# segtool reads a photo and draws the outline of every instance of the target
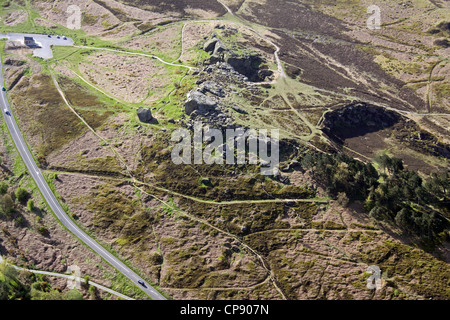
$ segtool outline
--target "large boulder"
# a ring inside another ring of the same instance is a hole
[[[227,51],[227,49],[223,43],[219,40],[218,40],[215,45],[213,55],[216,56],[220,56],[220,54],[226,51]]]
[[[216,45],[219,41],[220,40],[215,37],[212,38],[206,42],[205,41],[204,48],[203,46],[204,51],[211,53],[214,52]]]
[[[214,37],[213,38],[207,41],[204,45],[204,50],[212,55],[207,63],[208,64],[214,64],[218,62],[222,62],[223,60],[223,53],[227,51],[229,51],[228,50],[222,42],[218,39]]]
[[[185,113],[189,115],[196,110],[198,114],[204,114],[213,111],[215,111],[217,107],[217,103],[209,97],[202,93],[198,91],[191,91],[188,95],[185,104]]]
[[[138,116],[140,121],[146,123],[150,123],[153,119],[153,117],[150,109],[146,108],[140,108],[137,110],[137,114]]]
[[[236,105],[234,105],[233,104],[232,109],[235,111],[242,114],[248,114],[248,112],[244,109]]]

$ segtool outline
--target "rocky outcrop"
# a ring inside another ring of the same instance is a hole
[[[203,49],[212,55],[206,64],[214,64],[224,62],[233,68],[234,70],[243,75],[251,82],[260,82],[273,75],[272,71],[267,69],[267,66],[264,65],[264,61],[260,55],[247,53],[248,54],[239,54],[226,47],[215,35],[204,44]]]
[[[153,121],[154,119],[152,115],[151,110],[147,108],[140,108],[137,110],[137,114],[140,121],[145,123],[149,123]]]
[[[220,40],[216,42],[213,53],[213,56],[218,56],[222,53],[226,51],[227,51],[227,49],[223,43]]]
[[[226,94],[222,86],[221,86],[215,82],[211,81],[204,81],[199,89],[202,93],[206,93],[208,92],[218,97],[222,98],[226,96]]]
[[[185,105],[185,110],[186,114],[191,115],[195,110],[197,114],[205,115],[207,113],[215,111],[217,107],[217,103],[209,97],[199,91],[196,90],[189,92]]]
[[[242,108],[236,105],[234,105],[233,104],[232,109],[235,111],[242,114],[248,114],[248,112]]]
[[[241,54],[232,43],[229,49],[214,33],[209,40],[204,43],[203,48],[206,52],[210,53],[211,57],[203,63],[204,67],[196,72],[198,79],[196,83],[199,87],[188,94],[184,105],[185,109],[185,113],[189,116],[189,120],[182,124],[188,128],[193,127],[193,123],[199,120],[213,128],[226,129],[230,129],[238,127],[234,119],[240,115],[249,115],[247,111],[226,98],[230,95],[236,94],[241,95],[240,90],[248,90],[256,94],[253,90],[258,90],[248,82],[259,82],[264,81],[273,75],[272,71],[268,69],[263,58],[257,54]],[[238,31],[229,29],[225,26],[222,30],[231,32],[231,33]]]
[[[213,53],[216,45],[219,41],[220,40],[215,37],[213,37],[206,42],[205,43],[203,47],[203,50],[209,53]]]
[[[228,52],[224,54],[224,62],[232,66],[234,70],[245,76],[252,82],[257,82],[264,81],[265,79],[273,74],[273,72],[267,69],[261,69],[263,62],[262,58],[259,55],[253,54],[238,55],[232,52]]]

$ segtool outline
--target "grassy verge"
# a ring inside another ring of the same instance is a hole
[[[103,242],[96,239],[95,235],[93,231],[85,228],[75,219],[74,220],[74,215],[71,211],[69,207],[62,199],[62,198],[57,191],[55,186],[53,182],[58,176],[54,173],[48,173],[44,175],[44,176],[50,188],[63,209],[69,218],[82,230],[92,238],[105,249],[112,254],[137,274],[143,278],[148,283],[149,283],[162,294],[167,297],[169,297],[161,291],[156,284],[142,276],[143,272],[132,265],[130,261],[120,256],[120,254],[109,244]],[[120,275],[115,277],[116,278],[125,277],[118,273]],[[115,289],[114,290],[121,292]]]

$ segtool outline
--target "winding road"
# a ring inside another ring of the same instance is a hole
[[[30,174],[35,182],[45,200],[59,221],[74,235],[81,241],[90,248],[147,294],[154,300],[166,300],[166,298],[154,288],[145,282],[146,289],[137,282],[142,279],[137,274],[111,253],[93,239],[77,226],[67,215],[57,200],[35,162],[16,122],[9,105],[5,91],[0,91],[1,96],[0,101],[2,113],[13,141]],[[3,72],[3,67],[0,61],[0,82],[4,85]]]

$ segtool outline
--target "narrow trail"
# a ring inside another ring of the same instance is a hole
[[[181,32],[181,48],[179,56],[170,63],[175,63],[177,61],[181,59],[184,53],[184,40],[183,42],[184,37],[185,29],[189,22],[186,22],[183,26]]]
[[[72,111],[83,124],[99,138],[103,141],[106,142],[106,140],[97,134],[95,130],[82,118],[70,104],[58,83],[54,74],[51,70],[50,74],[53,81],[55,87],[63,100],[68,108]]]
[[[247,22],[234,14],[233,12],[226,4],[219,0],[215,0],[219,3],[228,11],[228,13],[232,15],[232,16],[240,21],[242,21],[244,26],[249,30],[254,33],[274,47],[275,49],[274,55],[276,63],[277,63],[279,76],[281,78],[285,78],[286,76],[283,66],[279,57],[279,53],[281,49],[271,40],[266,36],[249,26]]]
[[[163,105],[157,109],[156,108],[156,113],[159,113],[159,111],[168,105],[172,102],[171,98],[173,94],[173,93],[177,91],[177,88],[174,88],[172,91],[171,90],[167,96],[168,101]],[[179,84],[180,88],[185,78],[188,76],[189,72],[189,71],[180,79]]]
[[[190,70],[195,69],[194,67],[181,64],[177,64],[165,61],[157,56],[152,54],[148,54],[137,52],[107,48],[98,47],[84,46],[77,45],[73,47],[75,47],[85,49],[95,50],[106,51],[114,52],[123,54],[134,55],[142,56],[147,57],[158,60],[159,61],[164,64],[176,67],[186,68]]]
[[[227,201],[219,202],[210,200],[206,200],[186,195],[161,187],[147,183],[142,182],[137,180],[128,168],[127,163],[109,142],[96,133],[68,103],[53,74],[52,75],[53,80],[60,94],[68,106],[77,116],[95,135],[109,146],[124,167],[130,179],[126,181],[131,183],[135,189],[150,196],[165,206],[172,209],[178,214],[198,223],[204,225],[238,241],[246,250],[257,258],[267,273],[267,277],[263,282],[247,288],[241,288],[246,289],[259,286],[265,283],[270,282],[282,298],[286,300],[286,296],[278,285],[276,275],[262,256],[237,236],[217,227],[205,220],[191,214],[187,212],[151,193],[148,189],[144,189],[144,187],[154,188],[156,190],[194,201],[203,203],[219,205],[248,204],[274,202],[280,203],[287,202],[319,202],[322,200],[327,203],[329,199],[286,199]],[[83,46],[75,46],[80,48],[98,50],[102,50],[116,52],[124,54],[144,56],[155,59],[167,65],[190,69],[191,71],[195,67],[173,63],[182,58],[184,51],[184,37],[185,29],[189,22],[183,25],[181,33],[181,48],[180,55],[172,62],[167,62],[156,56],[155,55],[114,49]],[[274,55],[277,64],[279,76],[277,80],[286,76],[282,63],[279,57],[280,48],[271,40],[266,36],[255,30],[239,17],[234,14],[230,8],[221,1],[217,0],[233,17],[243,22],[243,26],[275,48]],[[292,110],[311,130],[311,135],[302,138],[307,140],[317,134],[317,127],[310,123],[307,118],[292,106],[286,96],[283,95],[283,98]],[[449,116],[449,114],[434,114],[428,113],[424,114],[396,109],[379,104],[382,107],[402,113],[417,115],[442,115]],[[115,99],[98,88],[94,88],[111,98]],[[204,288],[211,290],[217,289],[224,290],[229,290],[226,288]],[[431,86],[431,82],[432,70],[430,73],[429,86]],[[351,230],[343,230],[339,232],[348,232]],[[350,262],[345,259],[337,259],[343,261]],[[169,101],[172,93],[173,91],[169,93]],[[331,244],[326,244],[334,248],[335,246]],[[228,288],[232,291],[237,288]],[[188,289],[178,288],[181,290],[190,290]],[[167,289],[176,289],[172,288],[167,287]],[[345,95],[347,99],[350,96]]]
[[[278,287],[275,274],[268,266],[262,256],[257,253],[254,249],[249,246],[238,237],[228,232],[217,227],[202,219],[189,214],[188,213],[150,193],[139,186],[137,181],[125,161],[110,143],[103,138],[91,127],[87,123],[70,105],[56,80],[53,73],[51,72],[53,81],[56,88],[66,104],[88,128],[100,139],[109,146],[123,166],[127,174],[131,179],[131,183],[135,189],[153,198],[165,206],[171,209],[193,221],[207,226],[238,241],[241,245],[258,258],[262,266],[267,272],[273,285],[283,299],[287,301],[287,299],[282,290]]]
[[[64,93],[60,87],[53,72],[50,68],[49,68],[52,79],[55,87],[62,98],[66,105],[80,120],[94,135],[104,143],[110,147],[111,151],[115,154],[122,166],[126,171],[129,176],[132,177],[124,159],[118,153],[111,145],[107,140],[97,133],[97,131],[88,124],[78,113],[71,105],[67,99]]]
[[[124,101],[116,97],[109,93],[108,93],[94,85],[87,80],[83,77],[77,72],[74,72],[77,77],[89,86],[98,91],[104,95],[116,101],[118,101],[124,104],[127,104]]]
[[[55,277],[70,279],[74,279],[73,275],[58,273],[39,270],[30,269],[19,267],[10,263],[3,259],[0,254],[0,263],[4,262],[19,271],[23,271],[38,274]],[[93,286],[101,290],[102,290],[126,300],[136,300],[132,298],[113,290],[109,288],[99,284],[89,279],[88,284]],[[86,283],[86,280],[83,278],[79,278],[80,282]]]
[[[258,200],[238,200],[220,201],[208,200],[195,197],[183,194],[166,188],[160,187],[154,184],[143,182],[135,178],[134,180],[123,178],[119,178],[108,176],[104,176],[85,173],[75,172],[71,172],[56,170],[47,170],[50,172],[54,172],[62,174],[78,176],[84,176],[93,179],[104,179],[114,181],[121,183],[134,183],[138,185],[147,187],[152,188],[159,191],[190,200],[197,202],[206,204],[219,205],[227,205],[250,204],[278,203],[288,203],[292,202],[307,203],[314,203],[325,204],[330,202],[330,198],[320,198],[298,199],[285,199],[281,198]]]
[[[275,273],[270,268],[262,256],[237,236],[233,234],[219,228],[211,224],[205,220],[192,215],[169,203],[163,200],[141,188],[137,187],[138,190],[146,194],[165,205],[166,207],[170,208],[180,215],[188,218],[196,222],[207,226],[235,240],[252,254],[257,257],[261,264],[268,274],[273,285],[283,299],[287,301],[287,299],[282,290],[278,286]]]
[[[264,280],[256,284],[245,287],[211,287],[191,288],[184,288],[164,287],[160,287],[163,289],[173,290],[178,291],[205,291],[203,290],[212,291],[225,291],[246,290],[252,290],[257,288],[265,284],[270,281],[270,277],[266,277]]]
[[[445,61],[446,60],[439,60],[441,61],[437,61],[432,67],[430,71],[430,72],[427,85],[427,101],[428,113],[431,113],[432,103],[432,90],[431,92],[432,87],[433,79],[432,81],[433,73],[433,72],[438,65]]]

